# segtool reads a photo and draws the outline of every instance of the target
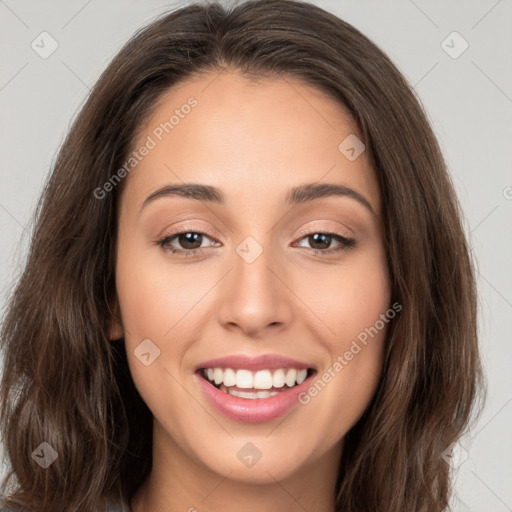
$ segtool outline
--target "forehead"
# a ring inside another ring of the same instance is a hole
[[[129,204],[141,205],[146,196],[163,185],[174,183],[205,183],[223,189],[228,200],[235,198],[243,202],[281,197],[292,186],[314,182],[338,183],[355,189],[366,197],[376,212],[380,210],[378,187],[368,154],[364,150],[356,160],[350,160],[344,152],[347,146],[355,146],[362,137],[355,122],[344,106],[328,97],[319,89],[293,78],[264,78],[254,81],[235,72],[211,73],[199,75],[176,86],[164,93],[155,105],[151,114],[141,125],[134,148],[150,147],[130,173],[127,179],[125,194],[130,198]]]

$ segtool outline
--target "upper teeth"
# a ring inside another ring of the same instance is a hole
[[[266,370],[261,370],[254,372],[244,369],[234,370],[230,368],[209,368],[204,371],[206,377],[217,385],[223,384],[227,387],[235,386],[239,388],[252,389],[271,389],[272,387],[279,388],[283,387],[285,384],[290,387],[296,384],[300,384],[307,378],[307,369],[302,369],[298,370],[292,368],[288,369]]]

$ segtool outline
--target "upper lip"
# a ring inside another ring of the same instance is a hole
[[[244,369],[255,371],[266,369],[294,368],[297,369],[307,369],[314,368],[309,364],[297,360],[282,356],[270,354],[255,356],[244,354],[238,354],[214,359],[203,362],[196,367],[196,371],[205,368],[221,368]]]

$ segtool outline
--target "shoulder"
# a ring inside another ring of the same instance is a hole
[[[110,500],[108,506],[107,512],[132,512],[128,504],[121,500]],[[0,500],[3,501],[3,504],[0,504],[0,512],[18,512],[19,509],[15,505],[9,504],[4,500]],[[7,509],[7,506],[12,507]]]
[[[131,512],[130,508],[126,503],[122,502],[111,502],[108,508],[107,512]],[[2,512],[1,509],[0,512]]]

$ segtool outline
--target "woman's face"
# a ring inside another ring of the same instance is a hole
[[[119,312],[124,326],[112,325],[111,339],[124,335],[130,369],[135,385],[154,416],[154,443],[163,458],[244,481],[277,481],[320,462],[336,470],[344,436],[363,413],[375,391],[381,369],[391,288],[385,258],[378,184],[354,122],[342,107],[311,86],[290,78],[253,82],[232,71],[219,74],[204,74],[176,87],[164,96],[140,133],[120,204],[116,276]]]

